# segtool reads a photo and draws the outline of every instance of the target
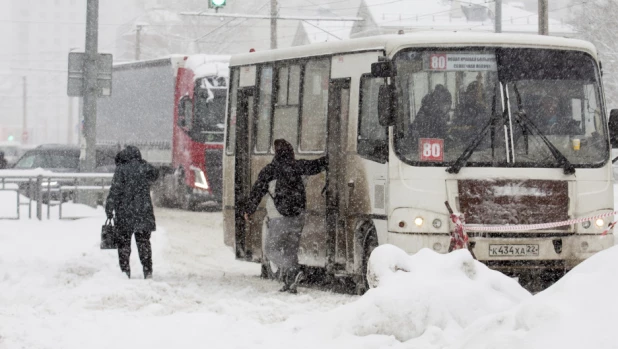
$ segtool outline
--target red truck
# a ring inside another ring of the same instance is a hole
[[[160,179],[154,190],[155,201],[160,205],[191,209],[203,204],[220,207],[222,195],[222,159],[229,56],[197,55],[184,56],[176,55],[160,59],[119,64],[113,66],[112,98],[99,99],[97,114],[97,145],[136,145],[141,151],[144,159],[158,167],[161,172]]]

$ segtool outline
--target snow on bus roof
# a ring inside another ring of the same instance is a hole
[[[470,32],[431,31],[433,32],[415,32],[403,35],[383,35],[340,41],[319,43],[274,50],[241,54],[232,56],[229,66],[239,66],[274,61],[303,58],[315,56],[338,54],[342,53],[385,50],[389,56],[403,48],[408,47],[421,46],[425,47],[468,46],[538,47],[542,47],[571,50],[578,50],[588,52],[596,59],[597,53],[594,45],[586,41],[553,36],[549,36],[525,34],[517,34]]]

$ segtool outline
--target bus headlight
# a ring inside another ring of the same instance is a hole
[[[421,217],[416,217],[414,221],[415,224],[419,227],[423,225],[424,221],[425,220]]]
[[[586,221],[582,223],[582,227],[585,229],[586,229],[590,228],[591,224],[591,222],[590,221]]]
[[[205,175],[203,171],[197,167],[191,165],[191,169],[194,173],[194,186],[197,188],[208,190],[209,188]]]
[[[598,219],[595,221],[595,225],[600,228],[603,227],[604,223],[604,220],[602,219]]]

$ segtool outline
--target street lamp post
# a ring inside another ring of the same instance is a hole
[[[73,144],[73,136],[74,132],[73,123],[74,123],[73,118],[74,101],[73,97],[68,96],[68,100],[67,119],[67,143],[69,144]],[[72,52],[75,50],[79,49],[79,47],[71,47],[68,52]],[[80,111],[80,116],[81,114],[81,109]]]

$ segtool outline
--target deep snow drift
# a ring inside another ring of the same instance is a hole
[[[439,254],[430,249],[424,249],[410,257],[402,250],[392,245],[382,245],[374,250],[369,262],[368,272],[374,288],[352,306],[356,314],[363,314],[363,319],[356,324],[356,331],[360,334],[368,334],[375,332],[392,335],[401,341],[419,338],[421,344],[434,344],[439,347],[452,341],[467,327],[481,317],[508,309],[532,296],[514,280],[475,261],[467,250],[459,250],[446,255]],[[353,322],[355,317],[351,317],[348,321]]]
[[[618,292],[618,245],[610,249],[598,253],[573,269],[553,286],[531,298],[526,300],[512,310],[492,316],[476,323],[467,330],[467,334],[455,348],[485,349],[496,348],[508,349],[523,348],[559,348],[563,349],[574,348],[618,348],[618,336],[616,332],[616,317],[618,313],[618,305],[615,300],[615,296]]]
[[[98,248],[100,227],[104,220],[103,211],[75,205],[82,213],[95,217],[73,221],[43,220],[0,221],[0,348],[160,348],[181,347],[236,348],[514,348],[559,347],[563,349],[588,347],[601,348],[618,348],[613,322],[618,309],[612,298],[618,291],[618,247],[598,254],[582,264],[545,292],[532,296],[513,280],[473,260],[466,250],[443,256],[426,249],[411,257],[395,246],[383,245],[371,257],[370,266],[373,288],[362,297],[335,294],[302,287],[298,296],[278,292],[277,282],[259,279],[259,265],[236,261],[231,251],[223,245],[221,214],[158,210],[157,215],[159,230],[152,235],[155,275],[154,280],[141,280],[141,269],[134,245],[131,264],[134,278],[129,280],[119,271],[115,251],[102,251]],[[0,201],[0,208],[7,209],[10,203]]]
[[[483,317],[509,309],[532,296],[516,282],[500,273],[489,269],[472,258],[468,251],[458,251],[445,256],[426,249],[413,256],[408,256],[400,249],[391,245],[382,245],[375,250],[371,257],[370,266],[379,279],[377,286],[358,299],[331,311],[310,316],[292,318],[283,324],[288,331],[296,331],[307,347],[320,348],[354,347],[369,348],[398,347],[407,348],[443,348],[455,342],[467,327]]]

